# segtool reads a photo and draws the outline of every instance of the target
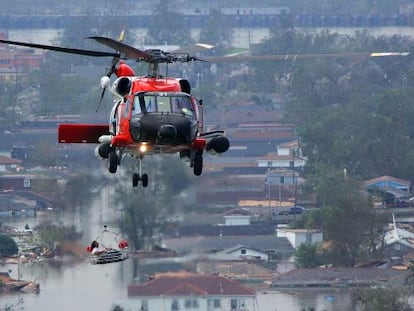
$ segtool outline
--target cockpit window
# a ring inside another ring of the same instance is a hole
[[[194,114],[193,107],[190,101],[190,97],[180,96],[173,96],[172,98],[171,96],[172,108],[172,112],[179,113],[183,113],[187,115],[192,115]]]
[[[132,113],[133,114],[143,113],[142,112],[140,104],[145,104],[145,112],[176,113],[183,114],[187,116],[194,116],[195,114],[194,108],[191,101],[191,98],[187,96],[179,95],[172,96],[168,93],[164,93],[160,95],[156,94],[143,94],[134,98],[134,103]]]
[[[169,97],[163,97],[159,96],[158,98],[157,96],[157,104],[158,108],[157,111],[160,112],[165,112],[163,113],[171,112],[170,99]]]
[[[156,106],[156,100],[155,96],[144,96],[144,99],[147,113],[148,112],[155,112],[157,111]]]

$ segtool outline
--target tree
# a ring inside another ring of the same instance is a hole
[[[410,306],[408,302],[408,295],[406,295],[405,291],[398,288],[367,288],[363,289],[352,290],[351,297],[354,304],[359,306],[361,311],[367,311],[371,310],[380,311],[395,311],[393,310],[409,311],[413,310]]]
[[[148,30],[146,38],[146,44],[153,44],[157,45],[164,44],[177,44],[181,46],[185,46],[193,43],[190,33],[190,27],[186,25],[185,20],[180,13],[170,10],[170,2],[166,0],[160,0],[159,4],[155,8],[153,12],[151,21],[148,26]]]
[[[299,246],[295,252],[295,266],[298,268],[313,268],[318,266],[321,264],[318,253],[318,246],[316,243],[312,244],[306,243],[304,243]]]
[[[376,256],[376,242],[386,221],[383,215],[379,215],[374,208],[370,198],[361,191],[361,184],[356,180],[349,177],[345,178],[337,174],[332,175],[325,175],[325,183],[320,183],[317,189],[318,199],[325,203],[324,207],[316,211],[303,216],[302,224],[308,228],[319,228],[323,230],[325,240],[331,241],[330,258],[324,259],[338,265],[354,266],[357,260],[360,256]]]
[[[145,167],[151,168],[151,173],[149,177],[149,184],[147,188],[133,188],[129,177],[136,170],[135,165],[135,159],[131,162],[124,161],[125,170],[118,173],[118,181],[115,190],[114,204],[120,207],[123,211],[123,216],[120,222],[120,226],[123,232],[127,234],[131,243],[136,250],[145,249],[151,249],[158,241],[153,239],[161,234],[164,228],[171,220],[171,216],[177,211],[189,204],[188,199],[185,202],[180,199],[180,194],[183,189],[188,186],[188,176],[184,170],[184,166],[178,158],[173,158],[173,155],[164,155],[161,157],[153,156],[145,158]]]
[[[9,256],[10,256],[14,255],[18,253],[18,248],[17,244],[12,238],[7,235],[3,234],[0,234],[0,257]]]
[[[74,241],[80,238],[81,234],[77,231],[75,225],[68,226],[56,225],[50,222],[44,222],[35,227],[35,229],[39,237],[41,243],[50,249],[54,249],[56,244],[65,241]]]
[[[205,43],[211,44],[215,46],[215,51],[220,55],[227,49],[231,46],[232,38],[234,31],[231,25],[228,18],[224,15],[220,9],[212,9],[209,11],[209,15],[205,24],[202,28],[200,34],[200,42]]]

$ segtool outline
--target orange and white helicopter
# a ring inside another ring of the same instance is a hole
[[[179,153],[180,157],[189,161],[195,175],[201,175],[203,168],[203,151],[219,155],[229,149],[230,143],[223,130],[203,132],[202,101],[192,96],[190,82],[185,78],[164,77],[159,74],[159,65],[177,62],[208,61],[214,62],[225,61],[280,60],[319,57],[345,57],[354,56],[371,57],[408,55],[408,53],[393,52],[383,53],[316,54],[298,55],[225,56],[200,58],[179,50],[170,52],[154,49],[144,51],[123,43],[121,34],[120,40],[96,36],[89,38],[116,51],[108,52],[63,47],[6,40],[0,40],[1,43],[95,57],[112,57],[112,63],[105,76],[101,77],[101,85],[103,89],[99,103],[102,101],[106,88],[117,98],[110,113],[109,124],[60,124],[58,128],[58,142],[63,143],[98,143],[95,154],[99,157],[107,160],[109,173],[116,173],[123,157],[129,155],[137,159],[137,170],[132,177],[132,184],[135,188],[141,181],[143,188],[148,186],[148,174],[142,172],[142,160],[147,154]],[[124,62],[125,58],[148,63],[149,73],[144,76],[137,76],[132,68]],[[110,77],[114,73],[117,79],[111,84]]]

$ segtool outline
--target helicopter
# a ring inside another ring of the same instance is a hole
[[[193,55],[183,49],[167,52],[160,49],[141,50],[122,42],[123,33],[118,40],[100,36],[87,37],[115,51],[108,52],[6,40],[0,39],[1,43],[93,57],[112,57],[111,65],[100,81],[102,91],[98,104],[99,108],[107,88],[115,99],[110,114],[108,124],[92,124],[66,123],[58,125],[58,143],[96,143],[95,156],[106,160],[109,173],[115,174],[124,157],[130,156],[137,160],[137,167],[132,176],[132,186],[136,188],[141,181],[143,187],[148,187],[148,174],[143,172],[143,160],[145,155],[178,153],[180,158],[188,162],[195,176],[202,175],[204,151],[215,155],[224,153],[230,148],[230,142],[224,130],[204,132],[202,99],[197,99],[192,95],[190,82],[186,78],[164,77],[159,72],[160,64],[185,63],[197,61],[217,62],[279,60],[294,60],[299,58],[360,56],[364,57],[407,56],[408,52],[325,54],[284,55],[252,55],[200,57]],[[124,62],[129,59],[148,64],[148,71],[146,75],[137,76],[132,67]],[[196,50],[207,49],[213,47],[205,44],[195,44]],[[112,85],[110,78],[114,73],[116,78]]]
[[[203,125],[202,101],[191,95],[191,87],[188,79],[180,78],[164,77],[159,74],[159,65],[177,62],[190,62],[198,59],[184,52],[169,53],[158,49],[152,49],[143,51],[113,39],[104,37],[88,37],[115,50],[116,52],[105,52],[67,48],[62,47],[5,40],[0,40],[3,43],[28,47],[96,57],[112,57],[112,63],[106,74],[101,79],[102,92],[98,105],[102,102],[106,90],[109,89],[115,100],[111,110],[108,124],[92,124],[64,123],[58,125],[58,143],[91,143],[98,144],[95,150],[95,155],[102,159],[106,159],[109,173],[116,173],[122,159],[127,155],[137,159],[137,169],[132,176],[132,184],[134,188],[141,182],[143,187],[148,187],[148,174],[143,172],[142,162],[145,155],[172,153],[178,153],[182,159],[189,162],[195,176],[202,175],[203,165],[203,151],[213,154],[220,154],[225,152],[229,149],[230,143],[223,129],[204,133]],[[148,62],[148,74],[144,76],[137,76],[132,67],[125,63],[125,59],[133,59],[140,62]],[[112,74],[116,74],[116,80],[111,84],[110,78]],[[207,45],[198,45],[199,48],[207,48]]]

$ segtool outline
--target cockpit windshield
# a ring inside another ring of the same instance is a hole
[[[147,113],[155,112],[164,113],[173,113],[182,114],[188,116],[194,116],[195,114],[194,108],[191,99],[191,97],[184,94],[158,93],[155,94],[151,93],[147,93],[143,94],[139,94],[134,98],[134,102],[132,114],[137,114],[142,112]]]

